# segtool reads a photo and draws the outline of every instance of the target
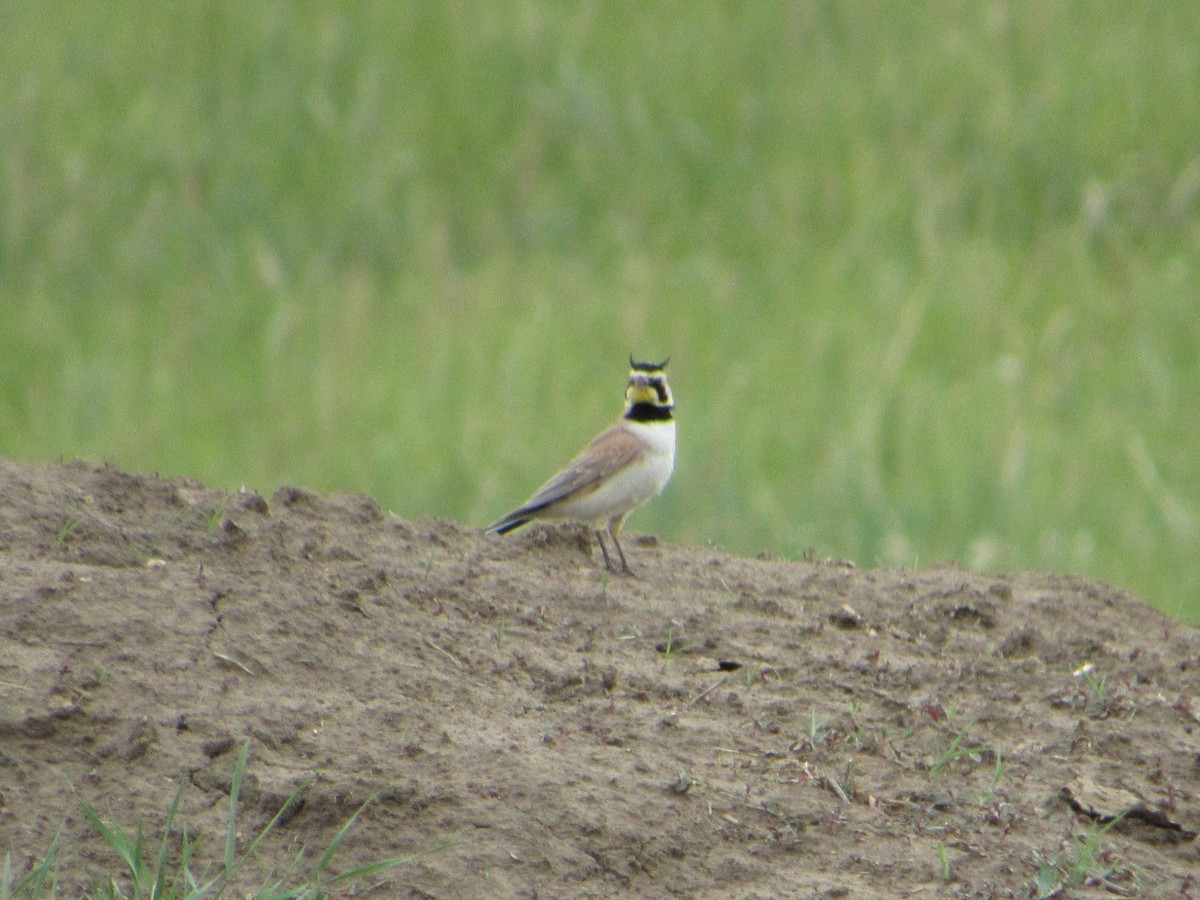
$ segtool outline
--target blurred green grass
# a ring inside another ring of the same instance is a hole
[[[80,5],[0,0],[6,27],[0,44],[0,454],[28,460],[78,456],[267,491],[282,483],[368,492],[402,517],[438,514],[484,525],[521,500],[618,411],[627,355],[670,356],[681,434],[675,481],[630,524],[668,539],[791,556],[805,552],[916,567],[951,557],[973,568],[1073,570],[1116,582],[1184,620],[1200,623],[1200,415],[1200,5],[1028,2],[941,5],[816,3],[554,4],[297,3]]]

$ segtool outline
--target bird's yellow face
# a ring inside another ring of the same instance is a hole
[[[669,411],[674,407],[673,398],[667,381],[664,363],[658,364],[634,363],[630,373],[626,391],[626,402],[628,407],[647,406]]]

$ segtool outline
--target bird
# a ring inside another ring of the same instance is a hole
[[[623,414],[519,507],[485,529],[489,533],[504,535],[538,519],[563,519],[585,524],[599,541],[607,571],[634,577],[618,538],[628,513],[662,491],[673,473],[676,448],[676,424],[673,416],[674,402],[665,371],[668,360],[658,363],[636,362],[631,354]],[[620,562],[619,569],[604,542],[605,532],[611,538]]]

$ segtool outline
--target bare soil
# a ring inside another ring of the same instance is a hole
[[[22,873],[60,836],[60,896],[75,896],[121,870],[116,856],[81,815],[80,800],[156,841],[178,784],[185,783],[176,829],[202,838],[194,870],[221,858],[231,776],[243,742],[251,748],[239,819],[243,847],[307,777],[302,805],[265,841],[240,893],[285,870],[303,846],[311,862],[361,804],[382,790],[350,831],[334,869],[452,844],[332,894],[375,897],[1200,897],[1200,635],[1115,588],[1065,575],[982,575],[947,566],[921,571],[863,570],[844,563],[737,558],[712,547],[674,547],[630,534],[624,544],[640,579],[608,577],[571,530],[536,530],[500,539],[451,521],[400,521],[367,497],[282,488],[269,498],[88,464],[24,465],[0,460],[0,850]]]

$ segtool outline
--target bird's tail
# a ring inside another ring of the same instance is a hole
[[[527,524],[532,518],[520,511],[509,514],[486,529],[487,533],[498,534],[506,534]]]

